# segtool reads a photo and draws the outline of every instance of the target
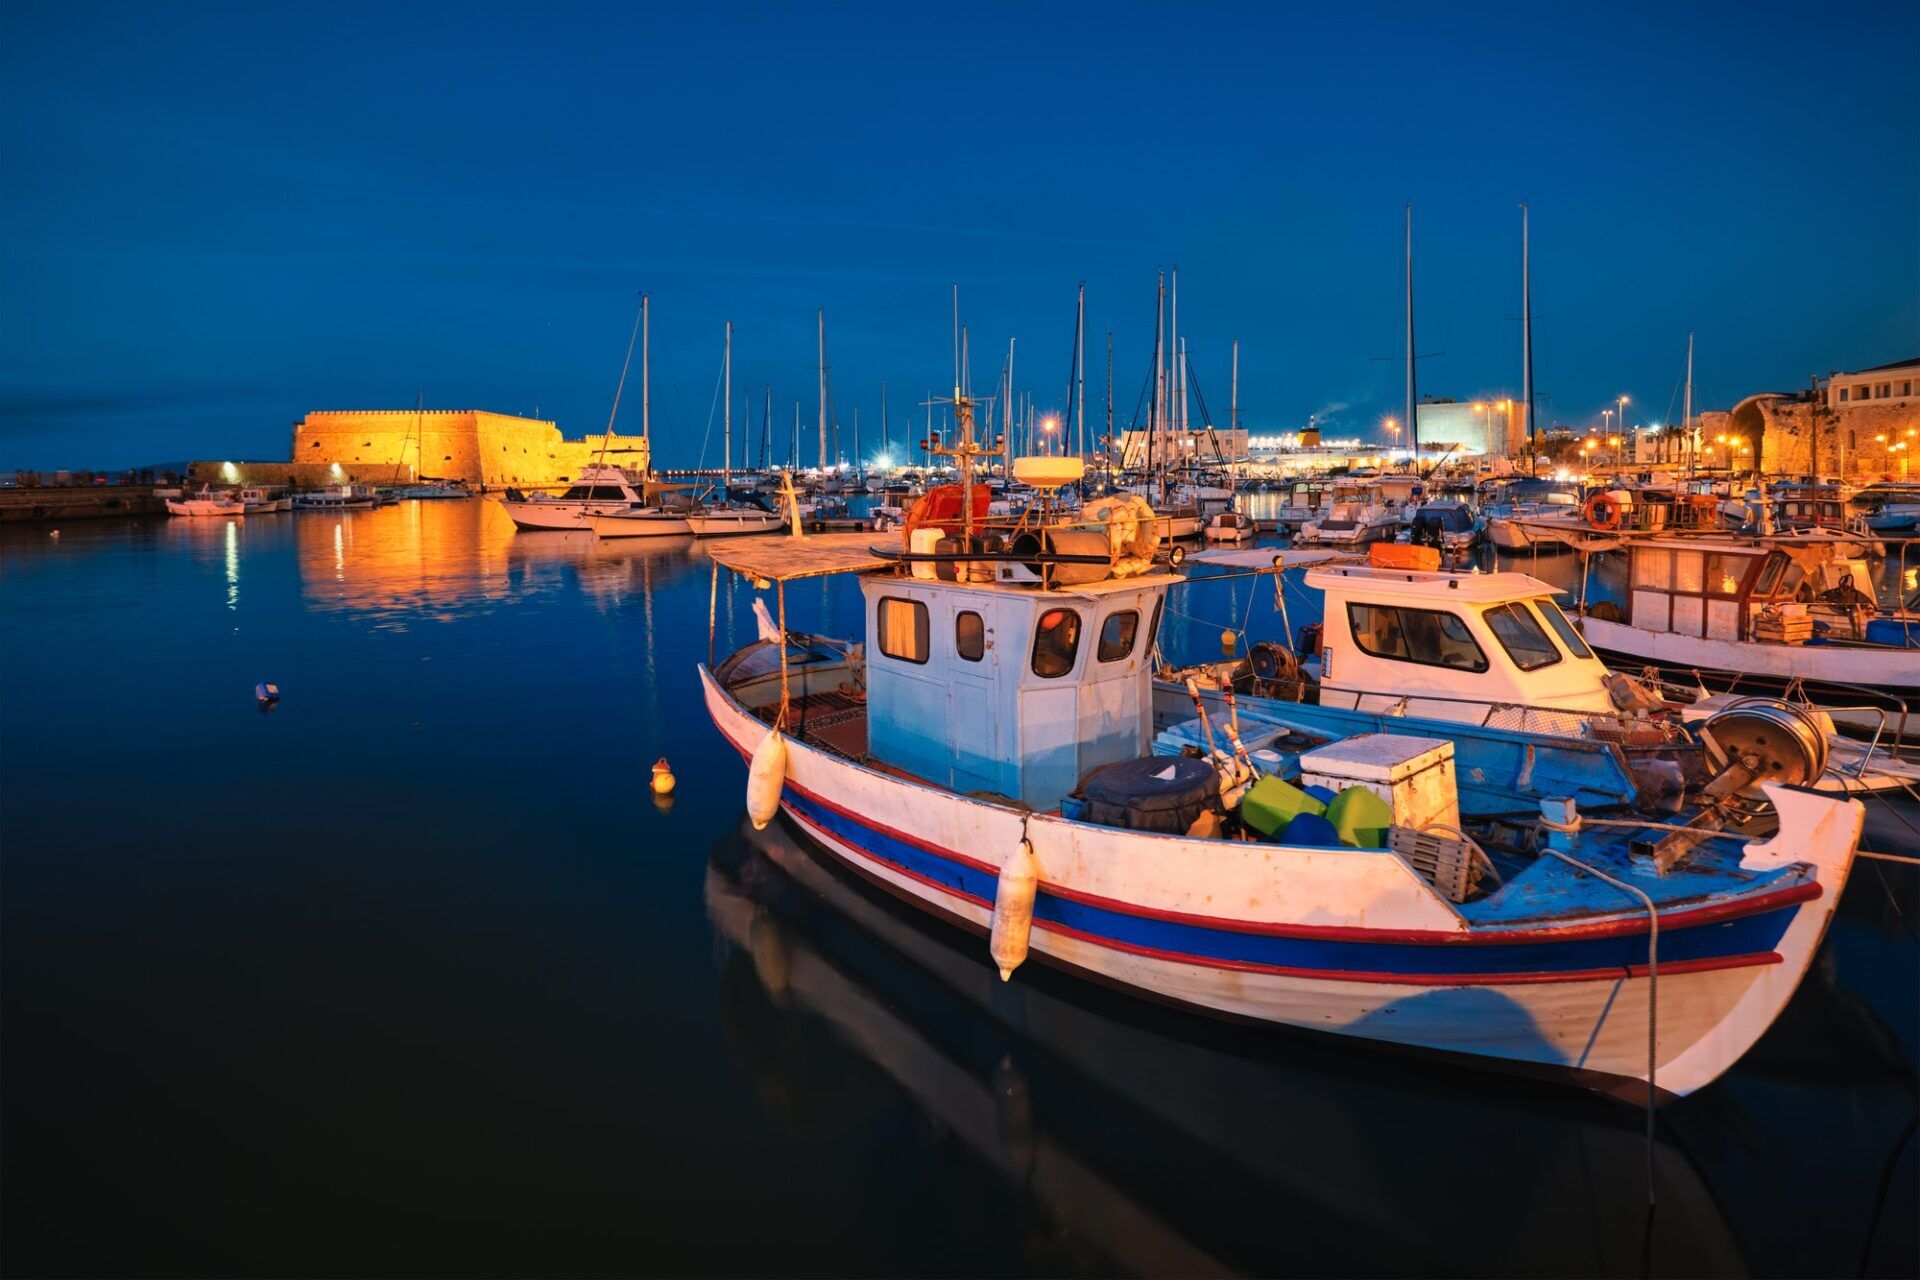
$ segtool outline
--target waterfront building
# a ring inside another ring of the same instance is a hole
[[[284,463],[213,460],[188,464],[191,481],[221,484],[255,483],[312,486],[351,481],[370,483],[412,482],[423,477],[463,481],[481,489],[562,487],[605,452],[605,463],[643,471],[650,463],[649,443],[643,436],[591,435],[573,441],[563,437],[555,422],[478,410],[313,411],[293,424],[289,459]]]
[[[1696,425],[1701,461],[1718,467],[1731,461],[1737,470],[1753,466],[1770,473],[1805,474],[1817,468],[1821,474],[1858,479],[1910,476],[1913,452],[1920,449],[1920,357],[1850,372],[1837,372],[1799,392],[1762,392],[1745,397],[1724,415],[1701,414]]]

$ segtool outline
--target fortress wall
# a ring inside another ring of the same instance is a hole
[[[288,477],[294,484],[309,485],[351,480],[379,484],[410,481],[420,476],[462,480],[490,488],[513,486],[540,488],[563,486],[599,456],[604,438],[597,436],[568,442],[552,422],[481,411],[317,411],[294,426]],[[607,450],[607,463],[639,469],[649,464],[645,442],[637,437],[615,436]]]

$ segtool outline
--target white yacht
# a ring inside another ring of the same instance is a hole
[[[191,497],[172,498],[166,499],[166,508],[171,516],[184,517],[214,517],[243,516],[247,511],[242,501],[228,493],[216,493],[204,486],[199,492]]]
[[[527,495],[510,488],[500,504],[516,525],[521,530],[577,530],[590,528],[592,517],[647,510],[644,480],[617,466],[595,465],[582,468],[572,485],[558,496],[542,494]]]
[[[1360,546],[1382,539],[1392,541],[1397,535],[1402,520],[1399,511],[1388,507],[1381,501],[1379,492],[1370,481],[1340,481],[1335,484],[1327,506],[1312,519],[1303,523],[1294,541],[1302,545]]]
[[[291,500],[291,508],[296,511],[331,511],[372,508],[377,504],[374,495],[363,487],[350,484],[336,484],[317,490],[295,494]]]
[[[271,513],[290,510],[292,505],[290,498],[284,494],[276,494],[269,489],[258,487],[246,487],[239,490],[238,497],[246,514],[250,515]]]

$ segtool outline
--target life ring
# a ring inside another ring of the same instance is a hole
[[[1619,529],[1622,519],[1622,508],[1620,502],[1607,493],[1599,493],[1591,496],[1586,502],[1583,514],[1586,523],[1595,529],[1606,531]]]

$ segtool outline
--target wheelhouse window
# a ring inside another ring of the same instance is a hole
[[[1508,603],[1489,608],[1483,615],[1490,629],[1517,666],[1524,671],[1537,670],[1561,661],[1561,654],[1529,610],[1517,603]]]
[[[1485,672],[1490,664],[1460,616],[1444,611],[1352,603],[1348,604],[1348,618],[1356,644],[1365,653],[1377,657],[1475,672]]]
[[[1534,601],[1535,610],[1544,618],[1565,647],[1576,659],[1591,659],[1594,655],[1581,636],[1554,601],[1542,599]]]
[[[956,615],[955,630],[955,646],[958,656],[965,661],[977,662],[983,659],[985,646],[985,635],[984,621],[979,613],[971,611],[961,611]]]
[[[877,626],[881,652],[886,656],[915,664],[925,664],[929,657],[929,618],[927,605],[921,601],[887,597],[879,600]]]
[[[1042,614],[1036,627],[1032,658],[1032,669],[1036,675],[1046,678],[1056,678],[1070,673],[1075,665],[1081,629],[1081,619],[1076,611],[1066,608],[1052,608]]]
[[[1100,662],[1106,663],[1124,660],[1132,654],[1140,620],[1138,610],[1125,610],[1109,615],[1103,623],[1096,655]]]

